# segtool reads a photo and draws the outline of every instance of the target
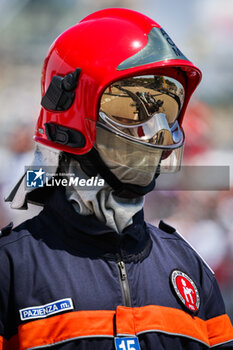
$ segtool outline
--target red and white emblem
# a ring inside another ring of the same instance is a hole
[[[173,270],[170,276],[171,282],[173,287],[176,294],[180,300],[188,309],[194,313],[195,313],[199,310],[200,304],[200,298],[198,290],[195,284],[191,278],[185,273],[179,270]]]

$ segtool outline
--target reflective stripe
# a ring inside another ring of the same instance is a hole
[[[195,340],[205,344],[209,345],[207,329],[205,323],[205,321],[197,317],[193,317],[184,311],[172,308],[161,306],[150,305],[138,308],[134,308],[118,307],[116,315],[117,325],[117,331],[118,335],[129,334],[134,334],[138,335],[147,332],[163,332],[167,334],[184,336]],[[131,321],[129,326],[129,321]]]
[[[130,308],[119,306],[117,309],[116,315],[117,335],[130,335],[134,334],[139,335],[148,332],[161,332],[167,334],[186,337],[200,342],[210,347],[229,342],[233,339],[233,329],[229,317],[225,314],[205,321],[197,317],[192,316],[182,310],[161,306],[151,305],[137,308]]]
[[[228,342],[232,340],[233,342],[233,328],[230,320],[228,316],[226,314],[224,315],[218,316],[214,318],[207,320],[206,322],[209,338],[209,342],[211,347],[219,345]]]
[[[196,316],[192,316],[182,310],[161,306],[150,305],[148,306],[132,308],[121,306],[117,307],[116,312],[111,310],[87,311],[76,311],[65,314],[53,316],[46,319],[35,320],[27,323],[21,324],[19,327],[20,350],[41,348],[77,339],[96,337],[108,337],[112,338],[114,335],[114,316],[116,316],[116,332],[118,336],[127,335],[139,335],[144,333],[153,332],[161,333],[183,337],[191,339],[211,347],[233,340],[233,329],[227,315],[222,315],[205,321]]]
[[[10,340],[7,340],[1,336],[0,337],[0,350],[15,350],[19,349],[18,335],[16,335],[12,337],[11,336]]]
[[[113,337],[113,320],[115,312],[113,311],[104,311],[82,311],[70,312],[66,314],[59,315],[48,318],[30,322],[20,325],[19,328],[20,350],[30,349],[34,348],[43,347],[82,337],[102,336],[103,337]]]

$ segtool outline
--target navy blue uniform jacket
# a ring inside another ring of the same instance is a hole
[[[39,215],[23,223],[8,234],[4,233],[0,240],[0,349],[33,349],[51,347],[55,349],[102,350],[114,350],[114,336],[138,336],[141,350],[187,349],[194,350],[213,348],[233,349],[233,328],[225,311],[223,303],[214,275],[198,255],[175,230],[163,223],[157,228],[145,223],[142,211],[136,214],[131,225],[124,230],[124,235],[119,235],[93,217],[80,215],[75,212],[71,204],[66,200],[63,190],[57,189],[50,197]],[[195,314],[184,305],[172,285],[170,276],[173,270],[184,272],[195,283],[200,300],[200,306]]]

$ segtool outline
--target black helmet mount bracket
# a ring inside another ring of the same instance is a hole
[[[41,104],[45,109],[53,111],[64,111],[70,108],[74,100],[75,96],[74,90],[77,88],[78,80],[81,70],[79,67],[75,71],[70,73],[63,77],[59,76],[53,76],[53,77],[47,90],[43,97],[42,96]]]

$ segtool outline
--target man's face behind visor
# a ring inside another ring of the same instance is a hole
[[[173,172],[178,170],[181,162],[184,139],[184,135],[177,121],[178,116],[183,104],[184,98],[184,88],[179,82],[172,78],[164,76],[138,76],[115,82],[106,88],[102,96],[100,104],[99,120],[97,124],[97,130],[96,147],[101,157],[113,173],[123,182],[146,186],[152,181],[160,164],[160,172]]]

